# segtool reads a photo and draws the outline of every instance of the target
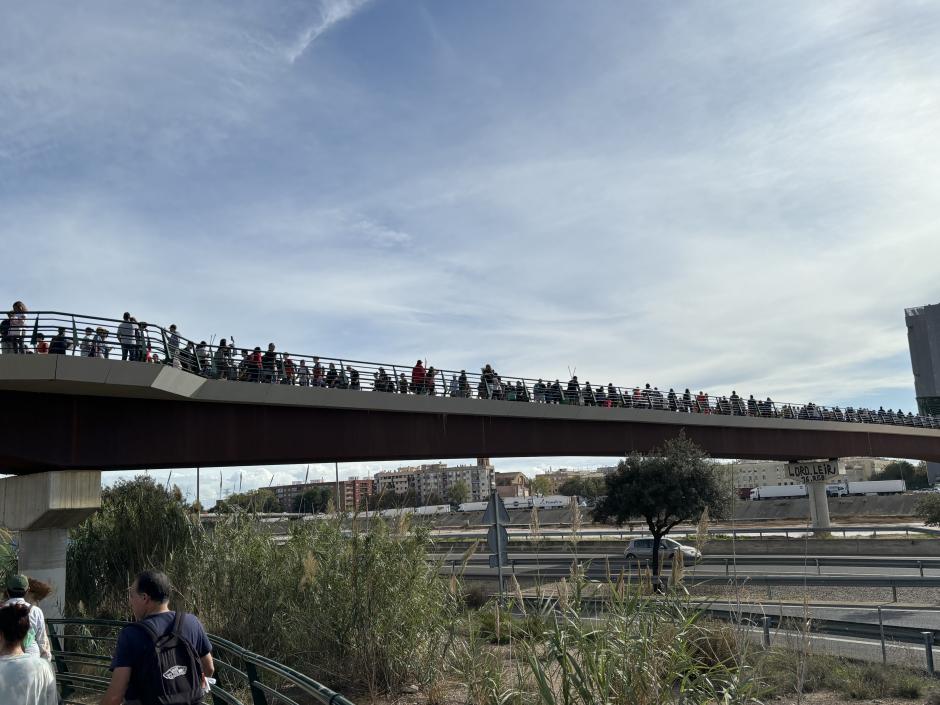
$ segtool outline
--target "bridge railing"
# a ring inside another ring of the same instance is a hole
[[[293,669],[250,651],[218,636],[209,635],[216,670],[214,683],[204,702],[216,705],[303,705],[314,702],[324,705],[353,705],[348,699]],[[86,705],[91,697],[104,694],[110,680],[109,666],[119,632],[127,623],[122,621],[66,618],[48,620],[53,659],[61,700],[66,705]]]
[[[19,343],[4,343],[3,352],[38,352],[48,346],[65,354],[92,357],[122,358],[132,362],[153,362],[170,365],[207,378],[256,383],[284,384],[311,388],[329,388],[383,393],[412,394],[516,402],[643,409],[665,412],[879,424],[940,429],[940,417],[864,408],[822,406],[814,403],[779,402],[736,395],[719,396],[689,391],[662,391],[655,387],[607,384],[591,385],[589,380],[579,381],[502,375],[487,366],[475,372],[430,366],[416,376],[412,366],[303,354],[237,345],[234,340],[196,340],[185,337],[179,331],[144,321],[133,321],[55,311],[38,311],[25,314],[16,329],[19,334]]]

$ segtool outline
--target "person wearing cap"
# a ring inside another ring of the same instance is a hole
[[[28,638],[31,628],[31,616],[28,606],[20,604],[10,604],[0,608],[0,703],[7,705],[57,705],[58,699],[53,669],[50,663],[24,652],[24,643]]]
[[[26,605],[29,609],[29,616],[30,628],[23,643],[23,651],[28,654],[42,658],[46,660],[51,660],[51,655],[43,611],[37,606],[29,604],[25,598],[29,588],[29,581],[26,575],[16,574],[9,577],[6,584],[6,600],[2,606],[4,607],[14,604]]]

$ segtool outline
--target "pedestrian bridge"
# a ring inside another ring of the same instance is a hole
[[[653,449],[682,431],[715,458],[796,460],[855,456],[894,457],[940,461],[940,429],[888,424],[697,413],[657,409],[507,402],[502,400],[387,393],[358,390],[240,382],[210,378],[164,365],[64,355],[0,355],[0,404],[5,441],[0,448],[0,471],[17,474],[69,469],[100,470],[475,457],[578,456],[616,456]]]

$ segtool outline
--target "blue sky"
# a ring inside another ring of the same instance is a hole
[[[107,316],[129,310],[149,321],[176,322],[191,337],[223,336],[321,355],[405,363],[427,356],[437,366],[472,369],[488,361],[504,373],[563,378],[571,365],[583,380],[751,393],[783,400],[914,406],[903,308],[940,301],[937,261],[940,254],[940,4],[925,2],[656,3],[529,1],[310,0],[303,2],[161,2],[27,3],[0,21],[0,235],[8,253],[3,276],[8,299],[23,299],[34,309],[65,309]],[[545,458],[497,463],[502,468],[608,464],[606,459]],[[246,469],[246,485],[268,482],[274,469]],[[278,469],[278,482],[303,476],[304,466]],[[362,474],[378,465],[344,469]]]

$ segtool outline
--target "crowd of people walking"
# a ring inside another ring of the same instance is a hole
[[[371,378],[361,379],[361,371],[350,363],[337,360],[323,361],[318,356],[304,356],[278,351],[276,345],[239,347],[233,338],[223,338],[216,343],[183,339],[174,323],[166,328],[151,326],[125,311],[121,320],[84,326],[84,336],[79,338],[74,317],[71,329],[56,317],[53,324],[42,324],[39,313],[33,319],[33,333],[29,335],[28,309],[22,301],[16,301],[0,326],[3,354],[69,354],[102,358],[116,357],[118,345],[122,361],[164,364],[212,379],[350,390],[371,390],[375,392],[538,403],[638,409],[733,416],[889,424],[940,429],[940,419],[931,415],[919,415],[886,409],[824,407],[814,404],[779,404],[769,399],[744,398],[735,391],[726,396],[712,396],[701,390],[694,394],[688,387],[679,393],[671,387],[666,393],[650,385],[629,387],[581,382],[575,374],[566,381],[538,379],[504,378],[489,363],[481,368],[478,377],[463,370],[445,373],[421,358],[410,369],[356,362]]]

